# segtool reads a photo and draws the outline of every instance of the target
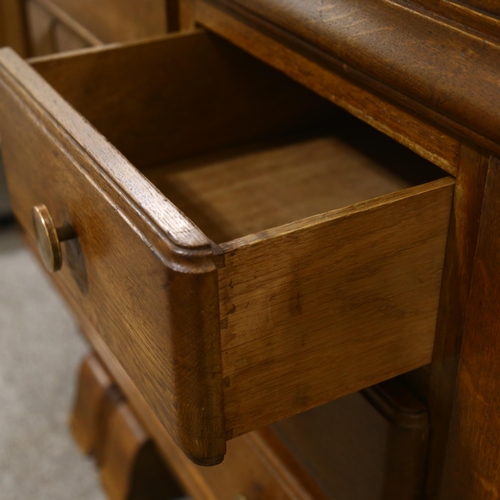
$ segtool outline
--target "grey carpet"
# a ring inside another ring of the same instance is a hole
[[[23,246],[16,227],[0,227],[0,500],[104,500],[93,463],[79,453],[69,433],[68,420],[75,384],[74,378],[80,361],[87,349],[67,311],[32,257]]]
[[[0,500],[105,500],[93,462],[80,454],[69,432],[68,421],[73,400],[77,371],[82,358],[88,351],[88,347],[79,334],[70,314],[31,254],[25,247],[17,227],[0,225]]]

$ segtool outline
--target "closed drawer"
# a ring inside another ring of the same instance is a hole
[[[171,436],[193,460],[207,465],[221,460],[227,440],[425,364],[431,360],[453,182],[434,167],[243,52],[207,33],[198,32],[146,42],[41,59],[32,63],[45,80],[10,50],[0,52],[0,132],[14,212],[32,239],[32,206],[46,204],[57,227],[71,226],[76,237],[63,244],[63,267],[53,278],[85,314]]]

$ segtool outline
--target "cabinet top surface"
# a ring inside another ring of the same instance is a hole
[[[436,0],[421,0],[417,3],[399,3],[387,0],[310,0],[306,2],[295,0],[253,0],[249,2],[241,0],[207,0],[234,12],[278,37],[285,37],[286,43],[292,43],[299,51],[313,49],[311,53],[319,54],[326,63],[353,78],[369,79],[368,84],[386,94],[405,96],[439,114],[441,121],[448,121],[464,135],[497,148],[500,144],[500,64],[500,41],[485,29],[480,31],[476,19],[480,12],[486,27],[488,22],[500,27],[500,20],[495,9],[480,10],[489,2],[446,2],[445,9]],[[453,4],[454,8],[465,12],[459,20],[448,7]]]

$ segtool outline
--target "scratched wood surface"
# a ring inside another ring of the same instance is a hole
[[[487,35],[497,37],[500,29],[500,5],[497,0],[419,0],[415,2],[422,5],[426,8],[463,25],[467,28],[473,28]]]

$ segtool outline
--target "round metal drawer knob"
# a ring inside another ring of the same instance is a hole
[[[37,245],[40,256],[45,266],[49,272],[55,272],[61,269],[63,260],[60,242],[74,238],[76,235],[72,227],[67,225],[60,228],[56,228],[49,211],[45,205],[38,205],[32,208],[32,221]]]

